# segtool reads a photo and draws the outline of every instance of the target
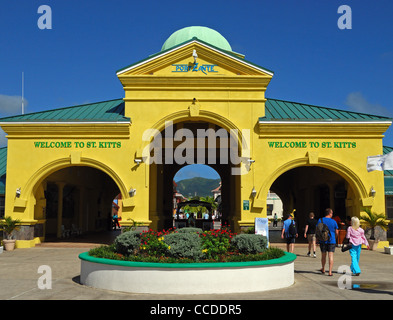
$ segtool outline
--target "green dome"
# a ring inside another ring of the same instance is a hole
[[[179,30],[175,32],[166,40],[161,49],[163,51],[173,47],[190,40],[195,37],[202,41],[203,41],[221,49],[228,51],[232,51],[231,47],[227,40],[218,32],[214,30],[207,27],[199,26],[190,26],[192,27],[187,27]]]

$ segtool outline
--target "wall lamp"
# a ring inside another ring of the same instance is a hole
[[[248,161],[250,165],[256,161],[252,159],[247,159],[247,161]]]
[[[16,197],[19,198],[21,194],[21,187],[20,187],[16,189]]]
[[[372,185],[370,192],[371,196],[374,197],[375,197],[376,193],[376,191],[373,187]]]
[[[139,158],[135,158],[137,159],[134,159],[134,161],[139,167],[140,163],[142,163],[143,161],[143,160]]]
[[[135,189],[131,187],[131,189],[129,191],[129,195],[130,197],[134,197],[136,194],[136,189]]]
[[[251,195],[254,199],[256,197],[257,193],[257,192],[254,186],[251,192]]]

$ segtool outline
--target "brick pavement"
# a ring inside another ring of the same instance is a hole
[[[19,249],[9,252],[4,251],[0,256],[0,299],[5,300],[143,300],[187,300],[192,299],[215,300],[322,300],[328,299],[349,300],[365,299],[372,300],[393,300],[393,256],[385,254],[381,248],[376,251],[362,250],[360,262],[362,273],[359,277],[351,277],[352,283],[357,288],[345,289],[340,289],[338,284],[342,275],[337,273],[337,268],[342,265],[350,265],[349,252],[343,253],[338,249],[336,250],[333,277],[329,277],[320,273],[320,255],[319,248],[317,248],[317,258],[306,257],[307,244],[296,244],[295,249],[297,256],[295,263],[295,284],[288,288],[263,292],[238,294],[194,295],[190,294],[182,296],[174,295],[131,294],[97,289],[84,286],[79,283],[80,268],[79,253],[86,251],[100,244],[96,242],[79,240],[83,242],[76,242],[68,241],[43,244],[34,248],[26,249]],[[51,289],[42,290],[38,288],[38,279],[42,274],[38,273],[38,268],[42,265],[50,266],[52,273],[52,285]],[[285,249],[285,244],[277,243],[271,245]]]

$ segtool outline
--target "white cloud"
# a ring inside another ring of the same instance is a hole
[[[22,97],[20,96],[13,96],[0,94],[0,118],[10,116],[21,114],[22,108]],[[7,141],[6,134],[0,127],[0,148],[3,147],[7,146]],[[24,99],[24,106],[25,108],[28,104],[28,103],[26,99]]]
[[[346,99],[346,103],[353,111],[357,112],[377,115],[386,116],[391,116],[391,112],[385,107],[379,104],[370,102],[363,96],[361,92],[353,92],[349,94],[348,95]]]
[[[21,114],[22,104],[22,97],[20,96],[12,96],[0,94],[0,117],[12,116],[13,115]],[[26,99],[24,99],[24,106],[26,107],[28,103]]]

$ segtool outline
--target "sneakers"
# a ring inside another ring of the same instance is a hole
[[[311,253],[309,251],[307,254],[308,257],[311,257]],[[316,256],[315,251],[312,256],[315,258],[316,258]]]

